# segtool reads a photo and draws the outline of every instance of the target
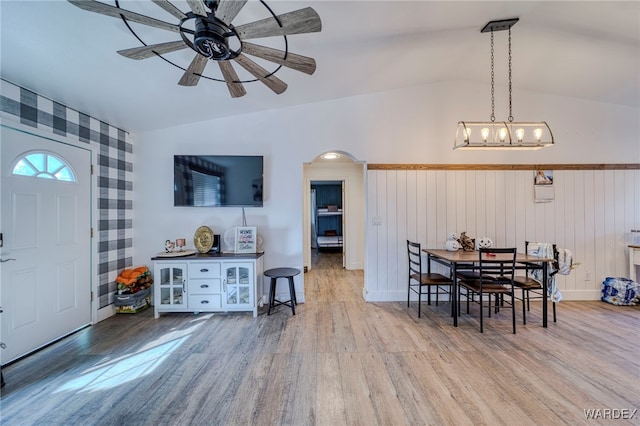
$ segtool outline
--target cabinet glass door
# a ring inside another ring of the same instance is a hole
[[[252,272],[252,265],[232,264],[234,265],[225,265],[225,281],[226,279],[225,303],[227,307],[249,307],[252,305],[251,290],[253,281]]]
[[[160,270],[160,280],[159,284],[160,292],[160,305],[169,305],[180,306],[186,304],[186,298],[184,292],[185,272],[186,268],[182,265],[178,266],[163,266]]]

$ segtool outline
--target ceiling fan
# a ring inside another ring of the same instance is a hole
[[[262,5],[268,9],[271,17],[237,26],[232,25],[232,22],[244,7],[248,0],[187,0],[190,10],[185,13],[168,0],[151,0],[158,6],[180,21],[176,24],[167,22],[138,13],[92,0],[67,0],[72,4],[85,10],[177,33],[181,36],[179,40],[148,45],[118,51],[118,53],[128,58],[139,60],[153,57],[188,48],[195,50],[195,56],[177,84],[184,86],[196,86],[200,79],[209,60],[216,61],[232,98],[244,96],[246,92],[243,83],[259,80],[277,94],[283,93],[288,85],[274,75],[283,66],[311,75],[316,71],[315,59],[288,52],[288,47],[282,50],[255,44],[245,41],[251,39],[281,36],[286,40],[286,35],[320,32],[322,26],[320,18],[315,10],[309,7],[277,15],[261,0]],[[241,81],[233,67],[232,60],[253,76],[257,80]],[[270,72],[247,56],[247,54],[279,65],[275,71]]]

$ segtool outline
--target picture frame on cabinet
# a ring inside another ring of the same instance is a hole
[[[257,227],[235,227],[235,253],[256,253],[257,249]]]

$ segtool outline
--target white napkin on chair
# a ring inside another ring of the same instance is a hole
[[[556,303],[562,301],[562,295],[558,288],[553,267],[553,262],[548,262],[547,275],[547,284],[548,294],[552,302]],[[553,244],[547,243],[535,243],[529,242],[527,248],[527,254],[531,256],[546,258],[554,258]],[[543,280],[542,269],[537,269],[532,272],[532,278],[542,284]]]
[[[566,249],[558,249],[558,273],[562,275],[569,275],[574,266],[573,261],[572,254],[570,250]]]

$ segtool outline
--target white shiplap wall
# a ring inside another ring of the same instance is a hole
[[[407,300],[407,268],[406,239],[418,241],[425,247],[443,248],[448,233],[466,231],[472,238],[487,236],[492,238],[496,246],[515,246],[524,251],[525,240],[556,243],[558,247],[571,250],[575,260],[581,264],[567,276],[558,276],[558,283],[565,300],[597,300],[600,296],[601,283],[606,276],[628,276],[627,236],[631,229],[640,229],[640,170],[554,170],[555,200],[549,203],[534,203],[533,170],[473,170],[463,171],[441,170],[367,170],[367,240],[365,278],[365,298],[369,301],[390,301]]]

